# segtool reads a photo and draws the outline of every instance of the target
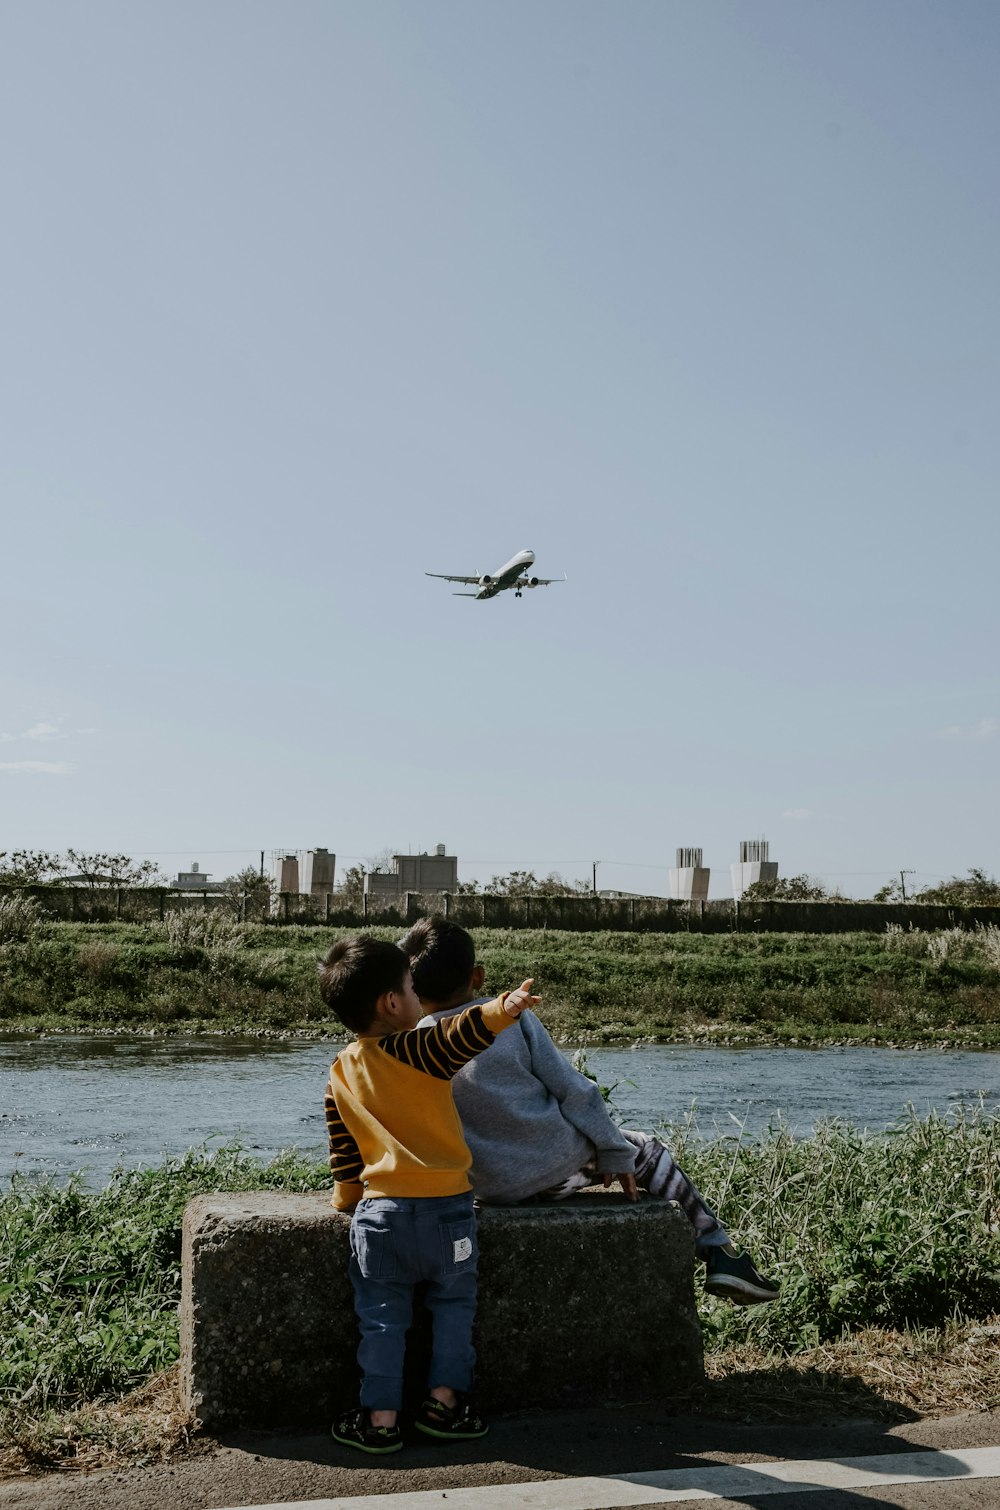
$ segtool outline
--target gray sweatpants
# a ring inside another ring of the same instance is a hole
[[[677,1203],[694,1228],[697,1253],[703,1257],[705,1250],[730,1243],[729,1234],[694,1185],[675,1161],[669,1149],[656,1137],[639,1131],[621,1129],[622,1135],[636,1147],[635,1177],[638,1186],[652,1196]],[[556,1186],[539,1193],[542,1199],[555,1200],[565,1199],[576,1191],[597,1182],[601,1177],[596,1170],[596,1160]]]

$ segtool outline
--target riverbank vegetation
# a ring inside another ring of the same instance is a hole
[[[633,934],[481,929],[474,932],[490,985],[499,989],[532,974],[544,998],[543,1017],[555,1036],[566,1042],[599,1044],[639,1040],[658,1042],[942,1044],[977,1047],[1000,1047],[1000,928],[930,932],[892,928],[881,934]],[[328,1017],[316,989],[316,961],[336,931],[242,923],[221,913],[181,913],[147,924],[79,924],[44,921],[24,898],[0,900],[0,1032],[203,1032],[341,1035],[340,1025]],[[397,938],[398,928],[367,930],[379,938]]]
[[[774,1411],[788,1410],[798,1389],[829,1407],[850,1409],[852,1381],[865,1383],[864,1409],[872,1410],[872,1396],[918,1409],[983,1408],[996,1399],[1000,1376],[993,1378],[993,1396],[969,1400],[956,1359],[982,1355],[996,1361],[1000,1296],[1000,1117],[972,1108],[923,1120],[907,1118],[885,1135],[871,1136],[834,1122],[801,1141],[780,1126],[754,1142],[739,1135],[704,1141],[690,1123],[667,1130],[678,1158],[766,1270],[783,1283],[778,1304],[743,1310],[704,1297],[700,1302],[708,1357],[709,1395],[721,1409],[740,1376],[753,1374]],[[201,1149],[147,1170],[118,1172],[104,1191],[15,1177],[0,1196],[3,1245],[0,1251],[0,1449],[49,1461],[86,1453],[98,1438],[126,1442],[135,1425],[115,1402],[137,1386],[172,1443],[184,1435],[164,1374],[177,1360],[181,1217],[188,1198],[205,1190],[314,1190],[330,1184],[327,1169],[290,1152],[265,1165],[234,1148]],[[747,1408],[746,1380],[739,1401]]]

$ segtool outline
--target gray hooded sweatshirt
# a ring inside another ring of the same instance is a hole
[[[489,1204],[511,1204],[552,1188],[593,1161],[600,1174],[632,1173],[637,1152],[612,1121],[597,1085],[573,1068],[538,1019],[529,1009],[483,1053],[461,1068],[452,1081],[454,1097],[472,1159],[470,1176],[475,1196]],[[467,1004],[425,1016],[423,1026],[464,1009]]]

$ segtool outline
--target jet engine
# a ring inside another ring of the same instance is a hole
[[[530,588],[536,588],[539,584],[539,579],[536,577],[532,577],[527,580],[525,585]]]
[[[494,579],[488,574],[484,574],[479,579],[479,586],[484,587],[491,585]]]

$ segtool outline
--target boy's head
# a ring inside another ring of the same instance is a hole
[[[421,1015],[420,1005],[413,988],[408,957],[396,945],[365,937],[350,937],[338,941],[319,964],[320,991],[322,998],[344,1025],[357,1034],[364,1035],[380,1029],[386,1032],[403,1030],[414,1026]]]
[[[484,978],[483,968],[476,964],[474,940],[465,929],[439,915],[419,919],[401,941],[400,947],[408,959],[416,992],[421,1001],[441,1006],[458,1004],[472,999],[481,992]]]

